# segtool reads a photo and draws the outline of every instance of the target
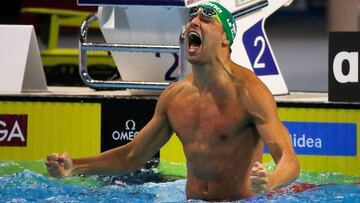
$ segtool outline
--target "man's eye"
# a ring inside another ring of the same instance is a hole
[[[213,19],[210,17],[203,16],[201,19],[203,22],[211,22]]]
[[[195,17],[196,16],[189,16],[188,20],[189,22],[193,20]]]

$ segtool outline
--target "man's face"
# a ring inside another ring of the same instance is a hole
[[[222,41],[226,40],[226,36],[222,26],[216,19],[208,15],[204,14],[203,8],[199,8],[198,12],[193,15],[190,15],[188,22],[186,25],[185,30],[186,57],[191,64],[198,63],[205,63],[210,60],[216,57],[217,52],[218,48],[222,46]]]

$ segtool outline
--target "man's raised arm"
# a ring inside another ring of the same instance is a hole
[[[266,193],[278,187],[289,184],[299,176],[300,170],[299,162],[293,149],[288,131],[279,118],[277,110],[276,104],[271,93],[262,83],[259,83],[254,86],[249,94],[249,98],[251,101],[250,112],[253,116],[256,129],[264,143],[266,145],[276,164],[276,169],[272,172],[268,172],[261,163],[257,163],[253,166],[250,180],[252,188],[255,193]]]
[[[140,168],[150,159],[154,156],[157,152],[170,138],[173,133],[173,131],[166,113],[167,106],[171,96],[171,87],[168,87],[159,98],[154,114],[152,118],[130,143],[104,152],[96,156],[83,158],[72,159],[65,153],[56,153],[48,155],[46,163],[47,168],[50,174],[55,177],[61,177],[76,174],[100,174],[107,175],[128,173]]]

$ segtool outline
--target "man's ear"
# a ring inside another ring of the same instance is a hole
[[[222,47],[226,47],[231,45],[230,44],[226,37],[225,33],[222,38],[222,42],[221,43]]]

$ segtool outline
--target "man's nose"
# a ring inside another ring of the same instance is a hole
[[[191,20],[190,21],[190,26],[192,24],[196,25],[200,25],[199,24],[201,20],[200,19],[200,12],[195,15],[197,16],[193,16]]]

